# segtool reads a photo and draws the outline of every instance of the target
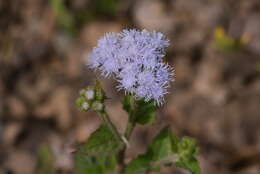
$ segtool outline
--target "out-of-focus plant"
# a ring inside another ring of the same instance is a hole
[[[54,156],[50,148],[46,145],[41,145],[43,146],[40,146],[37,157],[38,157],[37,164],[36,173],[39,174],[54,174],[55,172],[55,168],[54,163],[55,161]]]
[[[256,67],[256,69],[259,73],[260,71],[260,62],[257,62]]]
[[[71,13],[66,7],[63,0],[49,0],[51,6],[54,14],[56,18],[57,22],[57,23],[59,26],[60,27],[70,34],[75,34],[76,30],[75,25],[75,21],[72,14]]]
[[[169,42],[162,33],[155,32],[132,30],[124,30],[120,33],[110,33],[106,35],[98,41],[98,45],[92,52],[89,57],[89,64],[90,68],[100,70],[105,77],[115,77],[119,84],[117,88],[125,91],[125,95],[122,101],[122,107],[128,114],[128,122],[124,134],[119,133],[106,110],[105,102],[108,98],[101,86],[100,82],[96,82],[95,86],[82,89],[76,103],[79,109],[85,112],[91,110],[96,112],[103,121],[103,124],[80,146],[75,155],[75,174],[133,174],[155,172],[160,172],[160,167],[174,165],[188,170],[194,174],[200,174],[200,169],[196,157],[198,153],[198,149],[196,141],[187,137],[181,138],[176,137],[171,131],[169,127],[164,127],[148,146],[147,151],[133,159],[129,163],[125,163],[125,152],[130,146],[128,142],[136,125],[150,125],[156,121],[156,109],[164,103],[164,97],[170,84],[173,79],[173,69],[162,59],[165,55],[165,49],[169,44]]]
[[[228,36],[223,27],[217,27],[214,32],[214,36],[215,38],[214,43],[217,49],[224,52],[235,52],[240,50],[248,43],[249,39],[249,37],[245,34],[243,35],[239,38],[234,38],[230,36]]]
[[[70,35],[76,35],[79,31],[82,25],[83,25],[95,19],[102,17],[115,17],[120,4],[120,0],[101,0],[89,1],[86,5],[86,6],[73,11],[65,6],[64,0],[49,0],[51,8],[55,16],[58,26],[63,30]]]
[[[97,14],[113,16],[115,16],[118,8],[119,6],[119,0],[95,0],[93,5],[94,5],[95,10]]]

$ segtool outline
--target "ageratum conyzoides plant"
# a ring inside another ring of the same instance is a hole
[[[165,103],[164,97],[169,91],[169,87],[174,78],[174,70],[164,61],[165,53],[165,49],[170,43],[162,33],[153,31],[141,30],[130,29],[132,30],[124,30],[119,33],[108,33],[99,40],[97,46],[92,51],[88,57],[88,67],[94,70],[100,71],[103,76],[107,78],[114,78],[118,83],[115,89],[124,91],[125,95],[122,101],[122,107],[128,114],[128,120],[127,125],[123,134],[118,131],[117,127],[110,119],[110,117],[106,110],[105,102],[108,98],[101,86],[101,82],[97,81],[95,85],[81,90],[80,95],[76,102],[79,109],[84,112],[91,110],[97,112],[104,123],[95,131],[91,135],[85,142],[79,146],[75,155],[75,174],[134,174],[156,172],[160,172],[160,167],[174,165],[178,167],[186,169],[193,174],[200,174],[200,169],[196,158],[198,151],[196,141],[187,137],[179,138],[172,133],[169,126],[161,130],[157,136],[150,142],[145,153],[139,155],[129,161],[125,160],[126,149],[131,148],[129,141],[133,131],[136,125],[150,125],[156,121],[156,109]]]

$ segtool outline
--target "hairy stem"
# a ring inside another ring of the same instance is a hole
[[[129,118],[126,129],[124,135],[127,140],[128,142],[134,129],[136,125],[135,120],[135,118],[136,102],[133,96],[131,95],[130,94],[131,111],[129,114]],[[124,164],[125,155],[127,147],[128,146],[124,146],[124,147],[120,153],[119,155],[119,159],[121,167],[120,168],[119,174],[124,174],[126,167],[125,162]]]
[[[125,172],[126,166],[124,161],[125,157],[126,149],[127,149],[127,145],[125,146],[124,147],[121,151],[120,150],[119,157],[120,169],[119,174],[124,174]],[[127,142],[130,138],[132,132],[135,126],[135,124],[133,122],[129,121],[128,121],[126,130],[124,136],[125,134],[125,138],[127,139]]]
[[[115,126],[112,122],[108,114],[105,110],[98,112],[103,121],[108,125],[110,129],[117,139],[123,143],[124,145],[123,149],[119,152],[118,156],[118,160],[120,164],[121,168],[120,166],[120,174],[123,174],[124,172],[125,165],[124,162],[124,158],[125,150],[127,146],[127,144],[124,139],[120,134]]]
[[[129,140],[132,133],[134,129],[136,124],[135,121],[136,117],[135,119],[136,106],[136,102],[135,98],[131,95],[130,96],[130,100],[131,110],[129,114],[129,119],[127,125],[126,131],[125,132],[125,136],[127,139],[128,140]]]
[[[129,140],[132,133],[134,129],[135,125],[135,123],[131,122],[130,120],[127,125],[126,131],[125,132],[125,136],[127,139],[128,140]]]

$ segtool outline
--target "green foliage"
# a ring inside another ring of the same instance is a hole
[[[91,109],[97,112],[105,124],[100,126],[90,137],[85,143],[80,146],[75,156],[75,174],[112,174],[117,173],[120,165],[120,173],[129,174],[133,174],[153,172],[160,172],[160,166],[170,166],[174,164],[179,167],[189,170],[193,174],[200,174],[200,170],[198,162],[196,158],[198,151],[197,145],[195,141],[186,137],[182,138],[178,138],[167,128],[163,129],[154,139],[148,147],[147,152],[139,156],[124,167],[123,161],[124,154],[127,147],[130,136],[136,124],[140,124],[144,125],[153,123],[155,120],[155,116],[156,106],[154,101],[146,102],[143,100],[137,100],[131,95],[125,96],[122,102],[123,108],[128,114],[129,118],[126,130],[124,136],[119,133],[109,117],[105,109],[104,100],[107,98],[99,82],[96,82],[95,87],[89,87],[80,91],[80,95],[76,102],[77,106],[84,111]]]
[[[142,155],[141,155],[137,157],[137,158],[133,160],[128,164],[126,169],[125,174],[134,174],[143,173],[147,171],[151,168],[151,161],[150,157],[146,154]]]
[[[117,162],[116,157],[115,155],[107,156],[109,155],[102,155],[98,156],[88,155],[82,155],[78,154],[75,158],[75,174],[111,174],[115,172],[117,166]]]
[[[165,165],[163,166],[168,166],[174,163],[178,167],[184,168],[188,170],[194,174],[200,174],[200,170],[196,159],[197,153],[197,146],[195,141],[191,139],[187,138],[178,138],[172,134],[168,128],[164,128],[160,133],[152,142],[149,146],[147,152],[144,154],[139,156],[135,159],[131,161],[128,165],[126,169],[125,174],[135,174],[148,171],[159,171],[161,165]]]
[[[38,153],[37,169],[36,173],[39,174],[53,174],[55,173],[54,160],[54,155],[52,153],[50,148],[46,145],[42,145],[39,150]]]
[[[120,0],[97,0],[89,2],[86,6],[81,8],[74,11],[72,9],[68,9],[64,4],[65,0],[49,0],[50,4],[50,5],[55,16],[59,27],[63,30],[68,34],[74,36],[77,34],[82,26],[87,23],[101,17],[114,17],[116,16],[119,5]]]
[[[156,118],[155,111],[156,111],[156,107],[153,101],[146,102],[143,100],[138,100],[137,102],[137,106],[135,114],[136,122],[143,125],[148,124],[150,124],[154,122]]]
[[[155,113],[156,109],[156,107],[154,103],[154,101],[145,102],[144,100],[137,100],[137,101],[130,95],[126,95],[128,96],[125,96],[122,102],[123,106],[123,108],[129,115],[129,121],[133,123],[136,123],[144,125],[147,124],[151,124],[155,121],[156,117]]]
[[[79,9],[75,12],[75,20],[78,28],[85,24],[91,21],[97,20],[101,18],[107,18],[116,17],[117,13],[118,8],[119,10],[120,0],[93,0],[95,1],[91,1],[88,3],[88,7],[83,8]]]
[[[101,125],[90,137],[87,141],[87,142],[80,146],[80,147],[76,154],[75,159],[75,174],[95,174],[112,173],[116,170],[117,164],[117,156],[119,152],[123,147],[123,144],[116,138],[107,125]]]
[[[122,146],[121,142],[117,140],[117,139],[111,131],[107,125],[101,125],[89,138],[86,143],[82,145],[79,151],[79,152],[96,155],[108,154],[108,155],[117,153],[122,147]]]
[[[116,10],[118,9],[119,5],[119,0],[95,0],[95,5],[94,3],[95,9],[96,14],[100,14],[104,15],[115,16],[116,14]]]
[[[76,31],[75,26],[73,15],[71,14],[64,4],[64,1],[62,0],[50,0],[50,4],[55,16],[59,26],[63,29],[70,34],[74,35]]]
[[[196,159],[196,157],[198,154],[198,152],[197,143],[193,140],[186,137],[185,137],[180,140],[180,141],[177,145],[178,149],[177,147],[179,158],[178,162],[177,160],[176,162],[176,166],[179,167],[187,169],[193,173],[194,174],[199,174],[200,172],[200,170],[198,162]]]

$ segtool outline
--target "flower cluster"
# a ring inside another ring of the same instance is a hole
[[[88,87],[80,91],[80,96],[77,98],[76,103],[77,107],[81,110],[83,111],[87,111],[90,109],[94,110],[98,112],[102,112],[104,109],[104,101],[106,98],[106,96],[98,81],[97,81],[94,87]]]
[[[167,89],[172,79],[173,72],[171,68],[168,64],[164,63],[162,59],[165,55],[165,49],[169,44],[169,42],[162,33],[153,31],[151,32],[144,30],[140,31],[133,29],[131,30],[124,30],[119,33],[109,33],[99,40],[96,49],[95,47],[89,57],[90,61],[89,62],[90,67],[94,69],[99,69],[104,76],[110,76],[114,74],[119,83],[118,89],[123,89],[127,92],[134,94],[138,98],[143,98],[147,101],[151,100],[155,100],[157,104],[163,104],[163,96],[167,93]]]

